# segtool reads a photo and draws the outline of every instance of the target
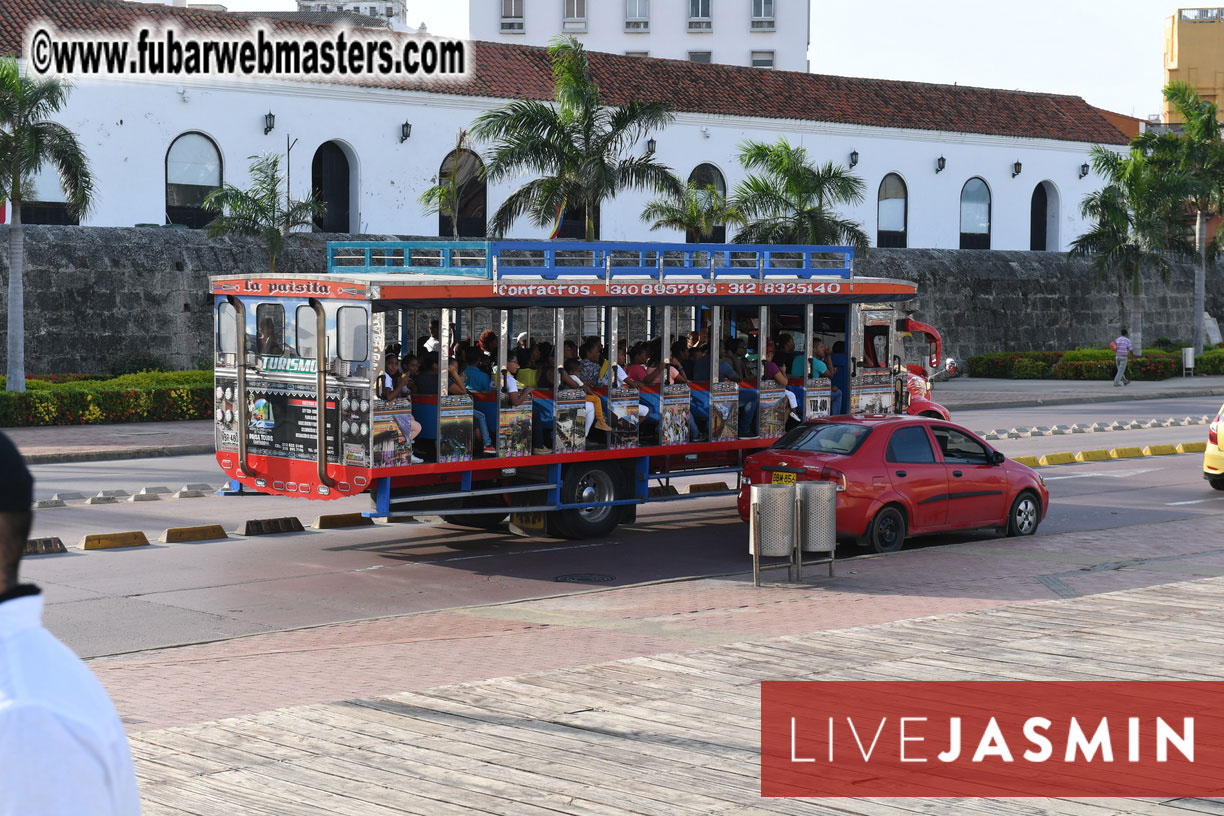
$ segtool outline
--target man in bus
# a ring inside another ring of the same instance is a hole
[[[380,388],[377,397],[386,403],[409,394],[410,388],[400,373],[400,360],[395,350],[386,354],[384,371],[381,378]],[[410,411],[401,411],[393,414],[397,426],[406,437],[412,464],[420,464],[424,461],[411,452],[413,443],[424,427],[415,418]]]
[[[424,340],[423,347],[426,352],[430,352],[434,353],[438,352],[440,346],[439,331],[439,320],[435,319],[429,322],[429,337]]]

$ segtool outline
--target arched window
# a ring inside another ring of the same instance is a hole
[[[173,141],[166,155],[166,223],[183,225],[193,228],[203,228],[215,217],[216,213],[204,209],[202,205],[205,197],[212,191],[222,186],[222,164],[220,152],[213,141],[202,133],[190,132],[181,135]]]
[[[688,177],[688,182],[704,188],[713,187],[720,199],[725,200],[727,190],[725,178],[719,168],[710,163],[701,163],[695,167]],[[709,234],[703,236],[694,230],[686,230],[686,243],[710,242],[715,243],[724,243],[726,239],[726,224],[719,224],[713,226]]]
[[[26,192],[22,206],[22,223],[27,224],[50,225],[79,225],[79,217],[71,214],[68,209],[62,184],[57,171],[50,164],[42,164],[34,176],[32,185]]]
[[[316,227],[323,232],[338,233],[349,232],[353,227],[350,218],[350,200],[352,196],[350,165],[349,160],[344,151],[335,141],[326,141],[316,150],[312,162],[312,189],[325,207],[324,214],[313,219]]]
[[[444,185],[457,184],[458,237],[487,237],[487,184],[482,175],[483,163],[474,152],[465,149],[460,151],[456,161],[456,151],[450,151],[441,164],[438,174],[438,183]],[[445,238],[454,236],[451,213],[445,209],[439,211],[439,236]]]
[[[877,247],[907,248],[907,187],[902,178],[893,172],[884,177],[879,187],[878,200],[878,222]]]
[[[991,217],[991,194],[988,186],[981,178],[973,177],[963,187],[960,200],[960,249],[990,249]]]

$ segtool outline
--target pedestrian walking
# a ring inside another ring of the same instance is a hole
[[[18,568],[32,524],[33,479],[21,455],[7,437],[0,433],[0,685],[0,816],[139,816],[140,802],[128,743],[116,710],[102,686],[81,660],[41,625],[43,601],[37,586],[18,583]]]
[[[1114,340],[1111,345],[1115,352],[1116,373],[1113,384],[1116,387],[1129,385],[1130,381],[1126,376],[1127,365],[1132,356],[1132,343],[1128,336],[1127,328],[1122,328],[1119,337]]]

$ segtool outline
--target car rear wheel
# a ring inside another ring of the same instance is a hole
[[[907,526],[905,515],[895,506],[890,505],[879,511],[869,526],[865,543],[879,553],[887,553],[899,551],[902,547],[906,536]]]
[[[1006,531],[1008,536],[1027,536],[1034,535],[1038,528],[1041,508],[1039,500],[1032,492],[1024,491],[1016,498],[1010,509]]]
[[[1215,477],[1207,479],[1211,487],[1217,490],[1224,490],[1224,477]]]

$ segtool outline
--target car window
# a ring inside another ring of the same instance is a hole
[[[896,463],[934,463],[936,460],[925,428],[921,426],[911,426],[897,429],[891,436],[886,455],[886,461]]]
[[[779,439],[772,447],[778,449],[832,453],[842,455],[852,454],[870,434],[871,429],[865,426],[836,423],[815,423],[796,427]]]
[[[934,427],[932,431],[940,448],[945,462],[951,464],[990,464],[988,450],[980,443],[964,433],[947,427]]]

